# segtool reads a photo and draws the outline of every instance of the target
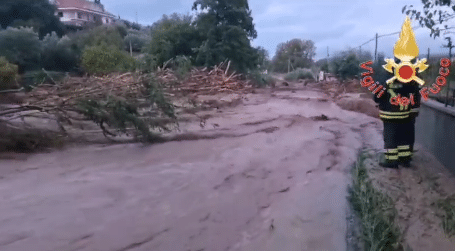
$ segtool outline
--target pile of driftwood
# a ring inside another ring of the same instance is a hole
[[[7,129],[1,131],[10,135],[31,132],[35,126],[20,122],[27,118],[31,121],[42,120],[51,120],[56,122],[60,132],[67,133],[66,126],[72,125],[77,121],[89,121],[96,122],[101,128],[104,135],[114,136],[119,134],[110,132],[113,127],[107,128],[103,125],[112,125],[108,121],[119,119],[121,121],[113,125],[122,127],[126,120],[135,122],[134,127],[144,131],[146,125],[165,129],[166,125],[174,122],[173,106],[165,96],[179,98],[188,96],[211,95],[224,92],[233,93],[239,93],[252,91],[253,87],[252,83],[243,76],[230,69],[230,62],[225,62],[211,68],[193,68],[183,78],[167,67],[152,74],[129,73],[119,74],[112,74],[101,77],[67,77],[62,81],[58,82],[52,81],[52,84],[41,84],[29,92],[25,93],[24,102],[20,104],[3,105],[0,110],[0,125]],[[80,108],[80,100],[85,100],[90,107]],[[134,112],[126,104],[130,104],[134,107],[141,108]],[[158,86],[162,88],[164,95],[160,94]],[[0,132],[0,137],[7,137]],[[18,141],[9,139],[10,142]]]
[[[152,77],[151,74],[144,74],[126,73],[124,74],[112,74],[101,77],[68,77],[59,83],[51,84],[43,84],[26,94],[25,103],[5,110],[0,111],[0,117],[31,110],[43,112],[49,112],[58,111],[64,113],[71,110],[79,99],[84,99],[103,100],[110,96],[120,97],[131,102],[138,102],[146,96],[146,83],[149,83]],[[250,92],[253,88],[251,82],[242,75],[235,72],[229,72],[230,68],[230,62],[224,62],[212,68],[193,68],[184,79],[179,79],[171,68],[163,69],[155,73],[156,80],[164,90],[164,91],[172,96],[185,96],[189,94],[204,95],[211,95],[223,92]]]
[[[90,99],[106,99],[109,95],[131,99],[135,99],[143,97],[144,93],[144,81],[146,77],[145,75],[137,75],[133,73],[126,73],[121,75],[113,74],[101,77],[68,78],[56,85],[42,85],[28,93],[27,104],[30,105],[44,107],[65,107],[74,105],[75,101],[81,98]]]
[[[137,101],[146,95],[144,83],[148,80],[146,75],[139,75],[132,73],[127,73],[123,74],[113,74],[102,77],[70,77],[65,79],[61,82],[52,85],[48,84],[41,85],[26,93],[23,104],[12,106],[6,109],[4,107],[0,112],[0,120],[5,120],[10,121],[17,117],[30,116],[35,113],[47,113],[51,115],[59,114],[60,118],[71,118],[77,101],[83,99],[104,100],[109,96],[114,96],[126,99],[129,101]]]
[[[189,94],[204,95],[210,95],[227,92],[230,93],[248,92],[252,90],[253,86],[250,80],[246,79],[243,75],[235,72],[229,72],[230,68],[230,62],[224,62],[212,68],[193,68],[181,82],[172,70],[168,69],[157,72],[158,79],[165,85],[163,85],[167,92],[174,94],[178,94],[185,95]]]
[[[75,102],[81,98],[98,100],[105,99],[109,96],[121,97],[131,101],[136,101],[142,99],[147,95],[145,85],[150,82],[152,76],[147,74],[124,73],[126,74],[112,74],[101,77],[69,77],[60,83],[51,85],[42,85],[36,88],[27,94],[26,101],[21,107],[26,108],[40,108],[40,110],[57,109],[63,109],[69,107],[74,106]],[[214,94],[224,92],[242,92],[251,91],[253,87],[249,80],[245,79],[242,75],[235,72],[229,73],[230,62],[224,62],[212,68],[193,68],[184,79],[179,79],[176,75],[174,71],[168,68],[157,72],[156,77],[157,81],[166,93],[185,95],[191,93],[205,95]]]

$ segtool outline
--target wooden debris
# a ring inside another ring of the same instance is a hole
[[[252,91],[253,87],[250,83],[250,81],[242,79],[242,74],[238,74],[234,71],[229,74],[230,60],[224,70],[225,62],[217,65],[210,69],[206,67],[202,68],[193,68],[188,74],[186,78],[181,81],[179,81],[172,70],[166,69],[158,73],[158,78],[164,85],[166,92],[183,95],[190,93],[194,93],[200,95],[211,95],[219,93],[231,93],[248,92]]]
[[[36,111],[45,112],[51,114],[62,114],[63,117],[74,118],[70,116],[71,112],[75,111],[77,103],[80,99],[91,100],[106,100],[111,96],[115,96],[122,99],[128,100],[131,104],[135,104],[141,107],[150,105],[146,98],[149,94],[146,87],[152,82],[162,88],[166,96],[175,99],[191,96],[194,100],[199,95],[212,95],[220,93],[242,93],[253,92],[254,88],[250,81],[234,71],[230,71],[231,66],[230,62],[224,62],[211,68],[192,68],[184,79],[179,78],[171,68],[164,67],[153,74],[140,74],[131,72],[120,74],[111,74],[100,77],[67,77],[61,82],[57,82],[53,85],[40,85],[29,92],[24,94],[24,103],[16,107],[4,110],[0,112],[0,119],[13,116],[24,116],[22,112],[27,111]]]
[[[64,81],[55,85],[40,86],[28,93],[27,102],[29,105],[45,107],[50,107],[57,106],[61,108],[64,106],[66,107],[74,105],[75,101],[80,98],[91,99],[104,99],[111,95],[129,99],[136,99],[144,97],[144,92],[145,88],[144,83],[146,79],[146,75],[135,75],[132,73],[119,74],[113,74],[101,77],[68,78]]]

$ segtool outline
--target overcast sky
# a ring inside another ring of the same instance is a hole
[[[400,12],[404,5],[412,5],[417,6],[421,9],[421,0],[249,0],[249,4],[253,17],[258,36],[253,42],[253,46],[261,46],[267,49],[271,57],[275,54],[276,48],[279,43],[288,41],[294,38],[307,39],[314,41],[317,48],[316,53],[316,59],[325,58],[327,54],[327,45],[329,49],[329,55],[349,47],[357,47],[374,37],[376,33],[380,35],[400,31],[406,16]],[[162,14],[171,14],[175,12],[183,14],[192,13],[191,9],[193,0],[101,0],[107,11],[120,16],[125,20],[136,21],[136,11],[139,23],[145,25],[151,24],[161,18]],[[418,57],[426,57],[428,47],[432,48],[430,54],[443,53],[448,53],[448,49],[440,48],[445,40],[439,38],[435,39],[429,37],[429,30],[425,28],[420,28],[415,31],[421,55]],[[387,57],[391,57],[394,44],[398,38],[398,34],[391,36],[379,38],[378,47],[378,52],[384,52]],[[374,52],[374,40],[361,48]],[[413,26],[419,25],[414,20]]]

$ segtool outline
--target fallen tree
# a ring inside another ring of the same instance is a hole
[[[153,117],[168,117],[171,121],[176,122],[173,105],[167,101],[152,75],[145,75],[130,73],[120,75],[116,74],[99,77],[69,78],[54,85],[42,85],[35,88],[30,92],[26,94],[25,102],[19,105],[10,106],[0,112],[0,122],[9,130],[2,130],[3,137],[14,141],[20,131],[29,132],[38,130],[23,122],[25,118],[38,117],[56,121],[60,130],[57,134],[66,134],[65,126],[73,124],[74,121],[91,121],[97,124],[106,137],[114,137],[125,134],[139,140],[150,142],[159,140],[158,135],[152,133],[151,129],[170,130],[166,124],[157,122]],[[142,117],[142,108],[145,108],[155,116]],[[12,141],[10,145],[14,145]]]
[[[24,102],[18,105],[5,106],[0,112],[0,124],[7,129],[1,131],[3,139],[10,142],[0,142],[8,148],[18,149],[20,145],[30,148],[34,148],[43,144],[33,142],[27,138],[36,138],[40,141],[67,136],[67,127],[71,126],[77,122],[92,122],[96,124],[104,136],[111,139],[123,135],[132,136],[135,141],[154,142],[162,140],[157,133],[165,131],[169,132],[172,126],[178,126],[174,105],[170,102],[171,97],[185,98],[189,96],[208,95],[224,92],[235,93],[252,91],[253,83],[244,76],[235,72],[229,72],[229,62],[225,62],[211,68],[193,68],[185,78],[180,80],[171,68],[160,69],[152,74],[131,73],[106,75],[101,77],[68,77],[59,82],[53,81],[49,84],[41,84],[25,94]],[[25,121],[31,118],[40,118],[54,121],[58,130],[54,130],[52,134],[44,133],[45,129],[38,129]],[[29,143],[17,143],[22,140]],[[20,140],[15,136],[22,135]],[[36,135],[44,135],[44,138]]]

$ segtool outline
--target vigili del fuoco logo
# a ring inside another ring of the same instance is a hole
[[[390,87],[394,85],[395,80],[397,80],[402,84],[406,84],[414,80],[416,82],[423,88],[419,91],[424,101],[428,100],[429,92],[436,94],[442,89],[439,87],[446,85],[446,78],[450,72],[449,68],[451,64],[450,60],[446,58],[440,59],[440,64],[439,75],[436,79],[436,83],[434,83],[429,87],[422,87],[425,85],[425,81],[416,76],[416,73],[420,73],[424,71],[428,68],[427,59],[416,59],[416,63],[411,63],[411,60],[415,59],[419,54],[419,49],[415,39],[415,35],[412,29],[409,17],[407,17],[402,27],[400,35],[398,40],[394,46],[394,56],[401,61],[397,64],[394,59],[385,59],[386,64],[382,67],[394,76],[385,82]],[[366,87],[379,98],[383,95],[386,90],[386,88],[378,82],[374,83],[374,79],[371,75],[374,73],[373,68],[368,65],[373,64],[372,60],[361,64],[360,67],[368,71],[362,73],[361,87]],[[414,105],[414,97],[411,93],[410,97],[402,97],[393,93],[391,95],[390,104],[395,105],[406,106],[410,104]],[[393,92],[392,88],[388,88],[388,92]]]

